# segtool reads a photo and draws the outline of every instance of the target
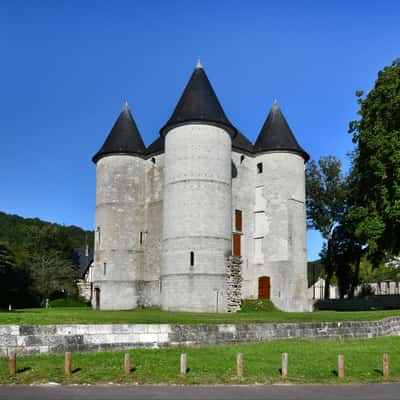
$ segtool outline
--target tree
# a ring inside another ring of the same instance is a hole
[[[346,225],[340,224],[335,227],[332,235],[331,246],[333,268],[335,271],[338,282],[339,294],[340,298],[342,298],[346,295],[353,298],[355,289],[358,284],[361,258],[363,253],[362,247],[353,236],[353,232]]]
[[[61,252],[50,248],[48,251],[35,253],[31,258],[31,271],[33,282],[33,287],[40,296],[42,300],[49,298],[56,293],[62,293],[70,295],[77,295],[76,283],[77,275],[73,268],[72,264],[68,259],[64,258]]]
[[[400,251],[400,60],[397,60],[379,72],[374,88],[364,97],[360,90],[356,94],[360,108],[358,112],[360,119],[350,122],[349,131],[353,136],[353,142],[357,145],[351,173],[352,190],[348,219],[354,226],[354,232],[359,241],[367,245],[370,259],[377,265],[388,255],[398,255]]]
[[[320,231],[326,242],[326,251],[323,260],[326,272],[325,291],[324,297],[329,299],[329,285],[334,273],[334,266],[332,258],[331,241],[334,228],[343,218],[346,207],[346,180],[341,171],[341,162],[333,156],[321,157],[317,164],[313,159],[308,163],[306,169],[306,189],[307,211],[307,223],[308,227]]]

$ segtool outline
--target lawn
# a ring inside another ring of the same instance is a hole
[[[17,373],[15,377],[8,377],[8,360],[4,357],[0,357],[0,384],[16,383],[21,384],[40,383],[52,381],[67,384],[105,383],[146,384],[172,383],[177,384],[231,384],[278,383],[283,381],[280,374],[281,360],[281,352],[289,353],[288,374],[287,383],[337,383],[337,355],[343,353],[345,360],[345,377],[341,382],[348,383],[373,383],[385,381],[382,370],[382,353],[388,353],[390,362],[390,376],[386,381],[400,381],[400,337],[385,337],[365,340],[326,340],[322,341],[292,340],[228,346],[175,349],[145,350],[130,350],[132,371],[128,377],[124,377],[123,366],[124,352],[84,353],[72,355],[72,375],[69,379],[64,376],[64,355],[49,355],[17,357]],[[237,352],[243,352],[244,378],[240,381],[236,376],[235,360]],[[187,353],[188,369],[187,377],[179,377],[179,359],[182,352]]]
[[[310,313],[289,313],[277,311],[254,311],[250,310],[237,313],[199,313],[169,312],[154,308],[148,309],[140,309],[125,311],[96,311],[88,307],[72,307],[68,308],[55,308],[45,309],[41,308],[17,310],[12,312],[5,311],[0,313],[0,324],[36,325],[57,324],[79,324],[124,323],[157,323],[190,324],[207,323],[211,324],[224,323],[255,323],[278,322],[315,322],[346,321],[377,320],[389,316],[400,315],[400,310],[353,312],[318,311]]]

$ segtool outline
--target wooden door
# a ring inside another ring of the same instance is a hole
[[[99,288],[95,288],[95,304],[96,310],[99,310],[100,308],[100,290]]]
[[[241,256],[241,235],[237,234],[233,234],[233,255],[236,256]]]
[[[270,277],[266,276],[262,276],[264,277],[260,277],[258,283],[258,298],[261,299],[270,299]]]

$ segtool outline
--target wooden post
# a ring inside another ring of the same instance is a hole
[[[345,374],[344,367],[344,357],[343,355],[339,355],[338,358],[338,377],[339,379],[343,379]]]
[[[15,352],[11,352],[9,355],[9,375],[11,376],[15,376],[16,374],[16,354]]]
[[[129,353],[125,353],[124,360],[124,371],[126,376],[128,376],[130,374],[131,370],[131,366],[130,355]]]
[[[181,354],[180,363],[180,372],[181,376],[186,376],[187,370],[187,357],[185,353]]]
[[[237,353],[236,362],[237,372],[237,376],[239,379],[243,378],[243,354],[241,353]]]
[[[67,377],[71,376],[72,372],[72,359],[71,352],[66,352],[65,355],[65,374]]]
[[[288,375],[288,353],[282,353],[282,363],[281,374],[284,379],[286,379]]]
[[[384,378],[388,378],[389,376],[389,357],[387,353],[384,353],[383,356],[383,374]]]

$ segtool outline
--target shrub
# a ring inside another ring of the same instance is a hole
[[[271,300],[263,300],[255,299],[257,300],[249,299],[243,299],[241,305],[241,312],[265,311],[269,312],[274,311],[279,311],[274,305]]]

